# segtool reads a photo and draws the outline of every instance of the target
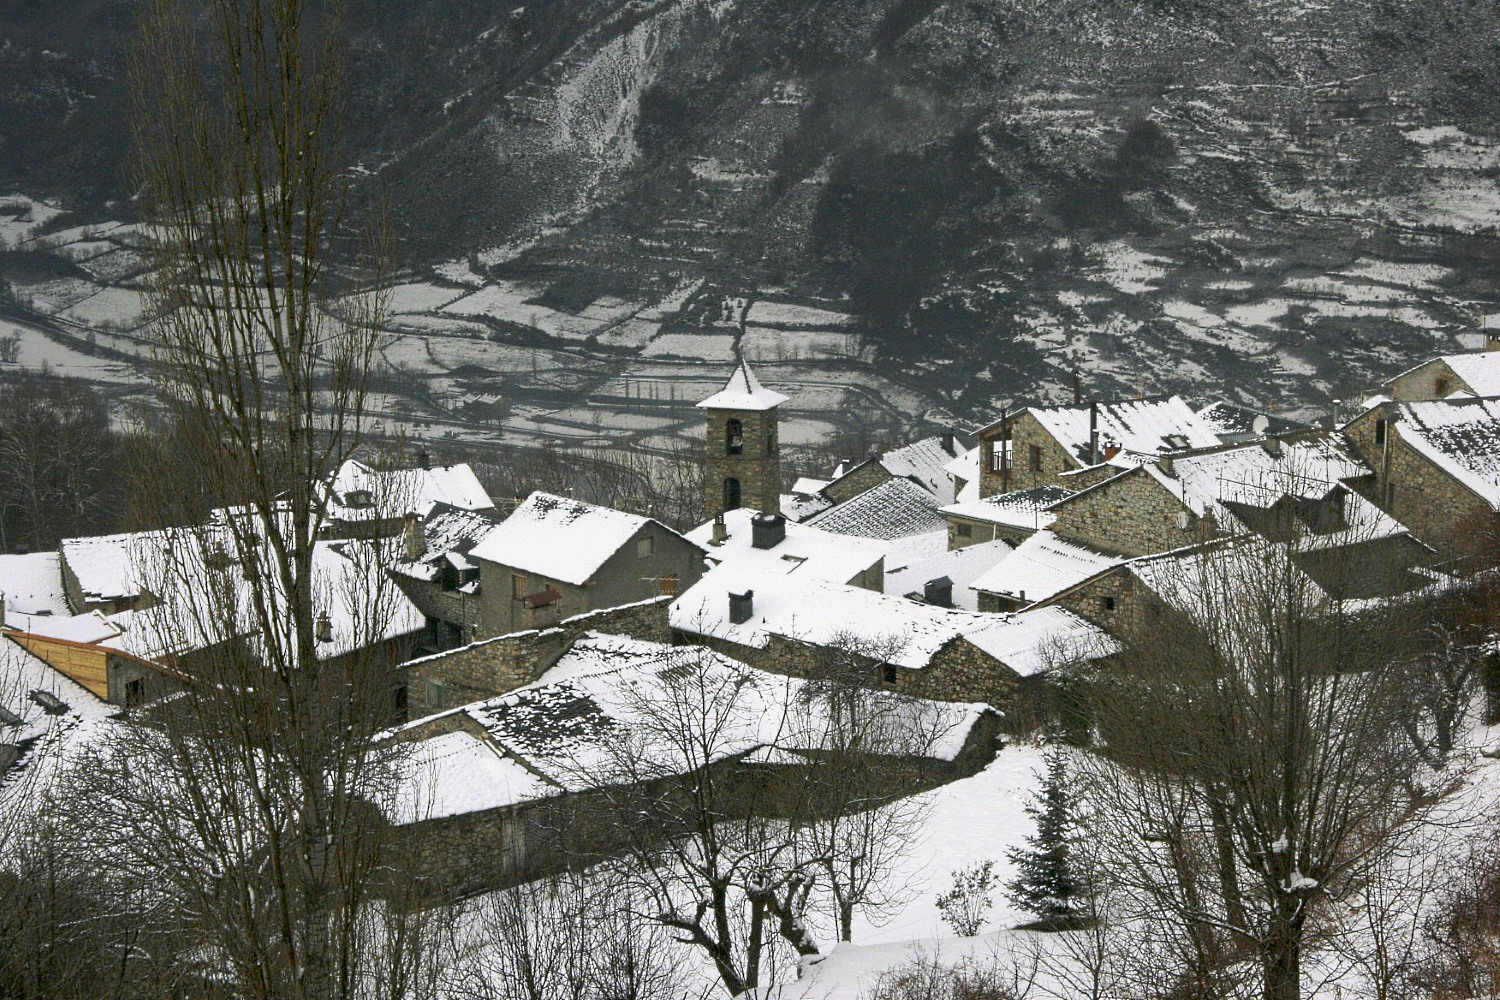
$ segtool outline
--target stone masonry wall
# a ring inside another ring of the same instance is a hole
[[[1051,530],[1060,537],[1083,543],[1102,551],[1133,556],[1169,551],[1212,536],[1213,520],[1199,518],[1144,471],[1134,470],[1064,501],[1052,510],[1057,516]],[[1183,528],[1179,518],[1187,514],[1187,526]]]
[[[706,449],[707,469],[704,502],[705,517],[715,517],[723,508],[725,479],[732,477],[740,481],[740,506],[773,513],[780,510],[781,482],[777,410],[749,411],[707,409],[706,414]],[[737,455],[729,454],[727,447],[727,426],[730,419],[740,419],[742,427],[742,452]]]
[[[891,474],[878,460],[870,459],[860,464],[822,489],[821,494],[836,504],[842,503],[871,489],[892,478]]]
[[[1386,415],[1380,407],[1351,422],[1345,429],[1346,436],[1359,454],[1376,471],[1375,481],[1367,493],[1368,497],[1409,528],[1415,537],[1431,546],[1445,557],[1459,554],[1470,530],[1495,516],[1486,503],[1402,440],[1400,422],[1390,425],[1389,450],[1376,442],[1376,422]]]
[[[1004,540],[1013,548],[1017,546],[1028,537],[1035,533],[1035,529],[1003,525],[947,514],[948,530],[948,550],[953,550],[996,540]],[[970,533],[966,536],[960,534],[960,526],[966,526]]]
[[[408,713],[415,718],[502,694],[532,681],[548,670],[579,637],[590,631],[618,634],[649,641],[670,642],[671,634],[666,614],[671,598],[663,597],[644,602],[575,616],[547,629],[524,631],[479,642],[404,664],[408,685]]]
[[[1045,485],[1059,485],[1071,488],[1066,480],[1058,478],[1062,473],[1078,469],[1081,463],[1067,452],[1029,411],[1010,419],[1011,455],[1008,484],[1003,482],[1000,473],[994,470],[993,455],[1002,440],[1002,431],[998,428],[985,434],[981,439],[980,497],[985,497]],[[1040,470],[1031,468],[1031,446],[1040,448]]]
[[[1448,364],[1441,359],[1435,359],[1391,380],[1388,386],[1388,393],[1392,399],[1402,402],[1440,399],[1458,390],[1473,391],[1471,387],[1456,375]],[[1438,380],[1445,380],[1444,391],[1439,392]]]

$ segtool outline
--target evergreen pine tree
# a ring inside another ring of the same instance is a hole
[[[1066,747],[1050,741],[1045,754],[1046,772],[1041,792],[1026,805],[1026,813],[1036,821],[1036,832],[1026,838],[1024,846],[1013,847],[1007,855],[1016,866],[1017,876],[1007,887],[1012,902],[1050,924],[1065,925],[1079,917],[1088,889],[1075,870],[1070,850],[1075,824],[1073,801],[1067,785]]]

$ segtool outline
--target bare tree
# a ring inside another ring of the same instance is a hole
[[[130,625],[143,652],[179,668],[187,691],[146,714],[94,769],[111,824],[94,827],[135,875],[146,874],[183,920],[188,946],[246,997],[418,996],[427,984],[418,963],[427,926],[419,915],[379,898],[402,887],[385,861],[378,802],[392,791],[394,742],[371,739],[393,716],[401,628],[399,596],[382,568],[389,557],[379,542],[324,544],[324,478],[357,449],[366,425],[364,403],[385,301],[381,288],[387,254],[379,236],[368,236],[357,260],[334,254],[346,236],[347,178],[338,159],[343,90],[336,5],[302,0],[211,0],[200,15],[174,0],[150,0],[131,62],[132,120],[160,398],[182,454],[196,464],[201,488],[220,508],[204,525],[198,494],[179,504],[169,468],[152,469],[156,523],[183,525],[143,537],[127,558],[148,596]]]
[[[1328,927],[1322,913],[1357,890],[1421,805],[1410,797],[1420,759],[1405,736],[1400,676],[1414,606],[1388,600],[1355,606],[1330,600],[1299,568],[1285,545],[1247,544],[1217,547],[1167,565],[1151,584],[1161,600],[1143,601],[1122,655],[1092,676],[1094,703],[1105,752],[1084,758],[1085,796],[1094,814],[1104,873],[1136,896],[1140,913],[1170,926],[1191,944],[1195,975],[1210,980],[1244,959],[1255,959],[1266,1000],[1294,1000],[1302,995],[1302,947],[1315,927]]]

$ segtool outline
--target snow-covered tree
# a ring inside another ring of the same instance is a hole
[[[1069,791],[1066,749],[1058,742],[1048,744],[1045,756],[1046,772],[1041,790],[1026,806],[1026,813],[1036,822],[1036,832],[1025,838],[1024,845],[1011,848],[1007,856],[1016,865],[1017,875],[1007,886],[1011,899],[1021,908],[1050,923],[1067,924],[1077,919],[1084,904],[1087,888],[1075,865],[1071,847],[1076,827],[1074,801]]]

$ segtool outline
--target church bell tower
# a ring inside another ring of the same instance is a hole
[[[706,412],[707,481],[704,499],[704,516],[713,517],[725,511],[747,506],[768,515],[780,514],[781,481],[778,434],[779,406],[789,398],[761,385],[743,358],[722,390],[696,405]]]

